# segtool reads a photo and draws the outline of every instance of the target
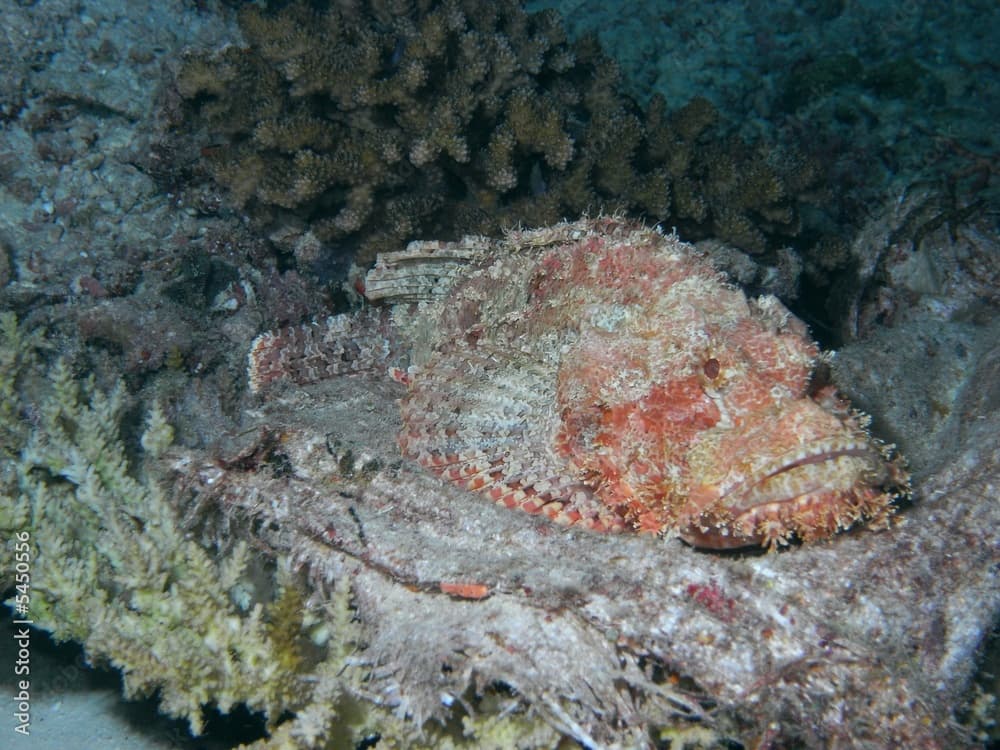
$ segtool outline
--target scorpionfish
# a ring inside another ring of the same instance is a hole
[[[470,237],[463,243],[411,243],[411,250],[384,256],[368,276],[366,294],[391,275],[398,299],[413,300],[407,289],[436,287],[430,301],[406,302],[266,334],[255,340],[248,367],[253,391],[283,379],[302,383],[336,374],[386,368],[404,384],[399,441],[403,454],[459,486],[482,493],[498,504],[599,531],[631,530],[677,536],[697,547],[723,549],[754,545],[770,547],[828,537],[859,522],[885,522],[908,483],[901,459],[868,432],[868,421],[829,386],[815,386],[812,375],[822,354],[802,323],[772,295],[749,299],[693,247],[656,229],[608,216],[511,233],[496,242]],[[408,258],[435,258],[463,260],[450,282],[445,272],[415,273],[418,283],[387,270],[405,269]]]

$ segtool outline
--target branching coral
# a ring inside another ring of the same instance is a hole
[[[501,226],[542,224],[603,207],[627,210],[680,226],[689,237],[715,235],[761,253],[772,239],[797,232],[795,202],[801,186],[791,184],[782,162],[712,132],[718,116],[707,102],[700,99],[669,117],[659,100],[646,112],[618,92],[617,70],[591,38],[570,45],[554,13],[528,15],[512,0],[489,4],[468,0],[425,0],[419,3],[327,4],[293,2],[273,12],[246,5],[238,17],[248,46],[188,59],[177,74],[176,89],[187,105],[181,127],[199,129],[209,172],[266,228],[305,222],[318,238],[368,263],[377,251],[398,250],[408,239],[492,232]]]
[[[196,733],[202,728],[202,707],[212,702],[224,711],[241,702],[274,718],[297,702],[303,690],[296,660],[278,658],[299,648],[294,639],[302,637],[304,608],[294,609],[277,634],[272,624],[296,589],[291,577],[278,574],[276,602],[251,602],[236,596],[247,574],[247,546],[239,542],[217,560],[183,532],[171,503],[152,478],[134,471],[118,429],[126,399],[120,387],[104,394],[89,381],[79,384],[67,363],[60,361],[51,370],[47,392],[36,406],[37,424],[31,431],[15,412],[20,401],[18,374],[35,365],[30,337],[21,332],[12,315],[3,316],[0,352],[0,408],[5,424],[3,470],[6,492],[0,500],[0,523],[10,539],[14,530],[29,532],[32,543],[30,617],[60,640],[83,642],[91,661],[111,663],[122,670],[127,696],[160,693],[164,711],[187,718]],[[142,442],[148,454],[165,450],[171,432],[158,406],[153,409]]]
[[[29,531],[34,544],[32,618],[59,638],[84,642],[91,660],[108,660],[123,671],[126,694],[137,697],[160,689],[164,711],[187,718],[196,732],[201,728],[201,707],[214,701],[224,712],[238,702],[277,717],[296,684],[292,674],[276,672],[271,666],[277,646],[267,634],[268,614],[260,602],[243,611],[231,596],[245,573],[247,547],[238,544],[218,562],[182,533],[173,508],[154,482],[133,476],[118,429],[125,400],[121,387],[106,395],[88,383],[79,385],[66,363],[58,363],[51,374],[51,392],[39,407],[39,425],[24,445],[18,466],[19,489],[30,515]],[[163,440],[162,418],[153,418],[146,445],[161,447]]]

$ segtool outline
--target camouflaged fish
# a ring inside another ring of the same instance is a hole
[[[472,237],[457,243],[413,243],[403,252],[384,255],[366,278],[366,297],[396,304],[262,335],[254,343],[249,362],[250,387],[257,392],[279,380],[306,382],[344,373],[386,369],[405,385],[399,441],[403,454],[457,485],[484,494],[496,503],[599,531],[629,530],[677,535],[695,546],[718,549],[824,538],[862,521],[884,522],[907,481],[900,459],[867,432],[867,418],[850,408],[831,387],[814,387],[811,377],[821,353],[804,326],[773,296],[750,299],[727,281],[695,248],[657,230],[612,217],[601,217],[530,231],[512,232],[500,241]]]

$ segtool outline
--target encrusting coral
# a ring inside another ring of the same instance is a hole
[[[172,128],[194,132],[209,172],[260,225],[272,231],[295,225],[364,264],[414,238],[451,238],[516,225],[538,226],[599,208],[620,209],[678,226],[688,238],[713,235],[756,254],[780,245],[800,230],[796,204],[817,177],[815,168],[796,156],[719,135],[716,110],[701,98],[671,114],[659,98],[645,111],[618,91],[618,72],[592,38],[569,44],[554,12],[527,14],[512,0],[490,3],[467,0],[424,1],[415,3],[332,4],[290,3],[272,11],[244,5],[238,17],[247,45],[186,59],[174,82],[184,105],[173,111]]]

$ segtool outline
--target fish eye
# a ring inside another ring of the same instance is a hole
[[[703,373],[708,379],[713,380],[720,374],[721,368],[720,361],[716,358],[713,357],[706,360],[703,364]]]

